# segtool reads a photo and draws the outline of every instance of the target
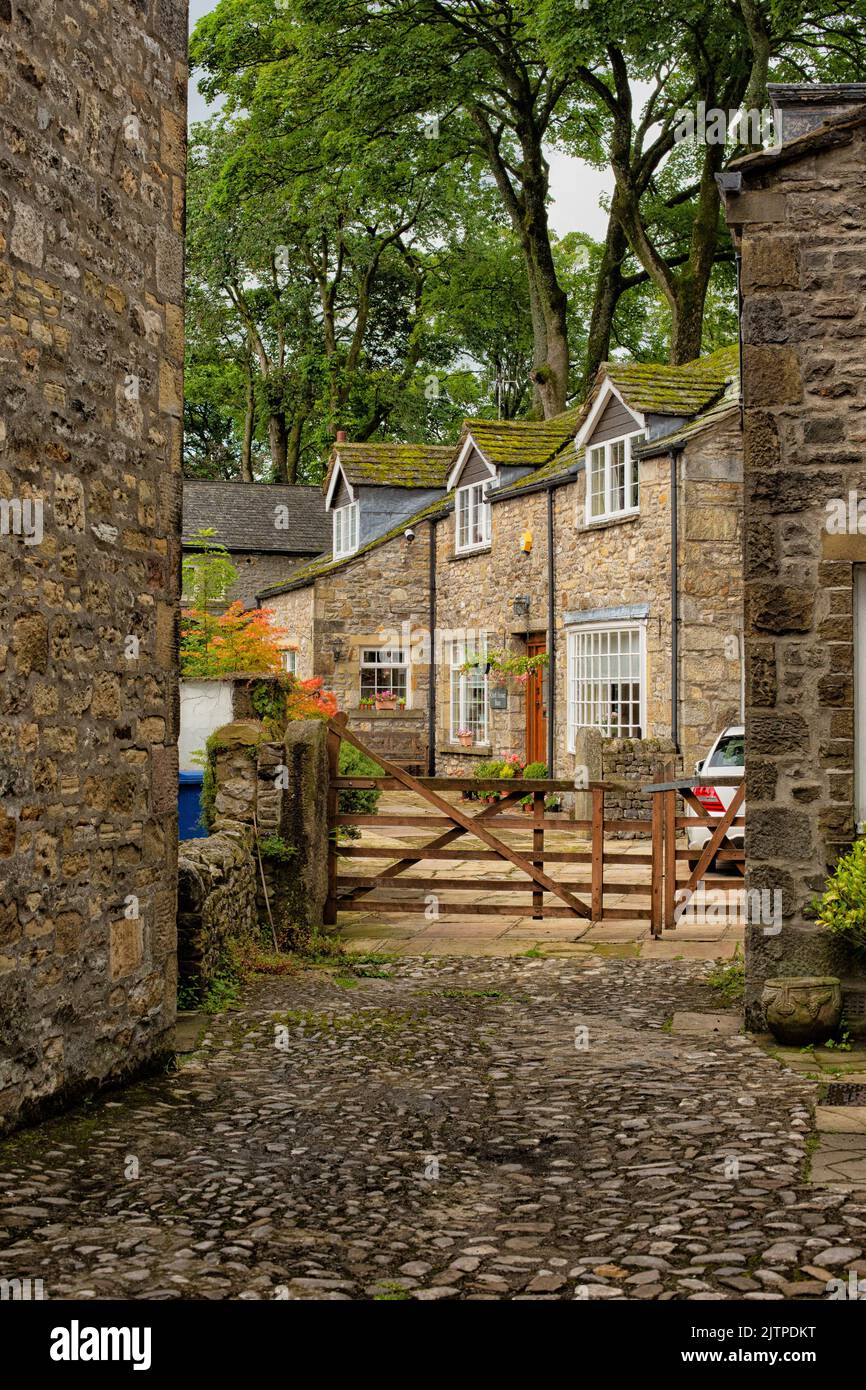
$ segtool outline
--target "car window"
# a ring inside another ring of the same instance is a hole
[[[713,752],[706,766],[720,768],[744,766],[744,735],[729,735],[722,738]]]

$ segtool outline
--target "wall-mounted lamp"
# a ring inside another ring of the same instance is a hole
[[[339,662],[343,659],[344,651],[343,643],[341,638],[338,637],[334,639],[332,650],[335,663]]]
[[[531,597],[528,595],[519,595],[514,597],[512,604],[513,613],[517,616],[525,616],[529,614],[531,603]]]

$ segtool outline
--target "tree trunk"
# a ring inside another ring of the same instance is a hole
[[[254,481],[252,467],[252,446],[255,422],[255,400],[253,378],[250,372],[247,381],[246,402],[244,426],[240,464],[242,481],[250,483]]]
[[[587,353],[582,395],[590,390],[599,366],[609,358],[613,321],[619,300],[623,291],[622,278],[622,266],[628,252],[628,241],[618,216],[618,199],[615,191],[612,202],[604,250],[597,277],[587,345]]]
[[[275,482],[288,483],[288,434],[285,413],[280,412],[269,415],[269,440],[272,464],[272,477]]]
[[[293,418],[291,427],[288,433],[287,444],[286,473],[285,481],[294,486],[297,481],[304,418],[299,411]]]
[[[682,365],[700,356],[705,303],[718,244],[720,197],[714,176],[724,162],[724,149],[720,146],[707,146],[705,154],[691,237],[689,259],[684,269],[676,279],[676,310],[672,317],[670,361],[675,365]]]
[[[520,131],[523,160],[523,213],[519,230],[527,265],[533,314],[534,354],[531,376],[545,419],[559,414],[566,409],[569,386],[569,350],[567,320],[567,297],[559,283],[553,258],[547,209],[548,179],[546,164],[534,127]]]

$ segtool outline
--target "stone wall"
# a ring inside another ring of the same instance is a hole
[[[182,0],[84,5],[74,0],[6,0],[0,7],[0,369],[0,784],[0,1129],[95,1086],[157,1063],[171,1047],[175,1007],[175,917],[178,697],[175,638],[178,603],[183,331],[182,295],[187,13]]]
[[[313,675],[323,677],[325,687],[336,692],[339,708],[349,713],[351,726],[361,731],[377,720],[376,710],[360,709],[361,653],[364,646],[407,645],[412,657],[407,679],[407,711],[403,726],[414,740],[420,734],[426,751],[429,666],[429,522],[417,526],[414,541],[400,536],[353,559],[316,579],[310,586],[266,599],[278,623],[288,630],[288,643],[299,648],[298,675],[305,679]],[[386,743],[397,752],[394,720],[383,729],[375,729],[373,741],[384,749]]]
[[[275,932],[280,949],[294,949],[304,944],[321,926],[327,889],[327,782],[326,727],[322,720],[291,721],[281,742],[272,740],[261,722],[245,717],[215,732],[213,741],[214,811],[210,837],[233,836],[244,843],[253,866],[257,919],[264,938],[272,939]]]
[[[682,463],[679,508],[679,643],[680,723],[679,736],[684,774],[692,774],[695,762],[703,759],[725,725],[742,723],[742,671],[743,577],[742,434],[738,411],[690,440]]]
[[[855,713],[855,644],[853,586],[855,567],[866,563],[866,539],[855,524],[834,535],[827,529],[827,503],[866,491],[866,229],[866,119],[838,126],[830,145],[808,136],[787,152],[739,161],[743,191],[727,197],[727,214],[742,249],[745,416],[745,588],[747,822],[748,888],[781,892],[782,932],[754,925],[747,933],[747,1005],[751,1022],[761,1025],[760,991],[767,974],[836,972],[863,984],[863,967],[840,957],[810,924],[809,902],[823,887],[828,870],[854,837]]]
[[[487,634],[488,649],[518,655],[526,654],[526,633],[545,635],[548,627],[546,496],[536,492],[516,501],[498,503],[491,508],[491,547],[487,550],[467,555],[455,555],[455,521],[451,514],[436,525],[437,561],[437,727],[436,771],[442,775],[471,776],[478,760],[526,755],[525,690],[511,677],[504,685],[508,708],[489,712],[489,744],[465,750],[450,734],[451,639]],[[534,541],[529,554],[520,549],[520,533],[530,529]],[[516,614],[513,601],[519,597],[529,598],[528,614]]]
[[[180,842],[178,876],[178,970],[181,985],[189,985],[198,997],[203,997],[219,973],[226,968],[228,954],[233,943],[252,939],[259,935],[256,895],[256,877],[250,837],[219,833],[200,839]]]

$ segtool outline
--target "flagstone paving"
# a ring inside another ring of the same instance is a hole
[[[705,962],[581,957],[398,959],[378,976],[309,969],[252,983],[240,1008],[216,1018],[179,1070],[108,1097],[0,1145],[0,1277],[42,1277],[47,1298],[220,1299],[668,1299],[826,1297],[828,1281],[866,1273],[866,1198],[808,1184],[812,1109],[821,1085],[777,1061],[742,1034],[672,1032],[674,1014],[720,1013],[719,995],[707,986]]]

